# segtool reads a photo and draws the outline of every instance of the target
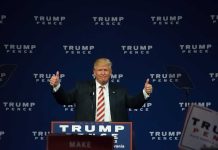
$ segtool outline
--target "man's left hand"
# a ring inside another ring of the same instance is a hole
[[[149,79],[147,79],[145,84],[144,86],[144,90],[149,96],[152,92],[152,85],[149,83]]]

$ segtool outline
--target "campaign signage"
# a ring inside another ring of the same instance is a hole
[[[100,136],[82,135],[74,135],[58,134],[52,133],[47,136],[47,150],[86,150],[90,149],[88,150],[113,150],[113,137],[109,136]]]
[[[101,136],[112,136],[114,140],[114,149],[132,150],[132,122],[69,122],[53,121],[51,124],[51,133],[68,134],[84,135]]]
[[[182,134],[180,139],[179,146],[181,149],[190,150],[200,150],[204,148],[214,148],[218,149],[218,112],[212,110],[207,108],[195,105],[192,105],[189,109],[186,118]]]

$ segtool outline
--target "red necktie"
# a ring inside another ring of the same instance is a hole
[[[96,116],[96,120],[97,122],[101,122],[104,121],[105,113],[105,105],[104,90],[103,92],[104,88],[103,86],[98,87],[100,88],[100,90],[98,96],[97,107]]]

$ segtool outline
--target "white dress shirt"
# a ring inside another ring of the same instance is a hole
[[[105,114],[104,121],[106,122],[110,122],[111,120],[111,113],[110,109],[109,94],[109,87],[108,89],[109,83],[106,84],[102,87],[104,87],[103,90],[104,94],[105,106]],[[96,80],[96,112],[97,110],[97,102],[99,94],[101,84],[99,84]]]

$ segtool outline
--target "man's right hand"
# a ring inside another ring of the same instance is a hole
[[[60,75],[58,70],[56,73],[56,74],[51,77],[50,81],[50,85],[54,88],[60,83]]]

